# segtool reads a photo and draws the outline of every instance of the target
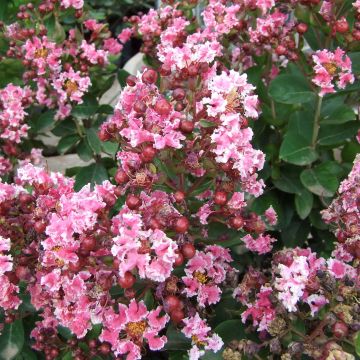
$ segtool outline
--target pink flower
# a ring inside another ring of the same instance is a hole
[[[121,31],[121,32],[118,36],[118,38],[122,44],[124,44],[128,41],[129,41],[133,33],[133,32],[131,28],[126,28]]]
[[[109,38],[104,40],[104,47],[103,45],[104,50],[109,52],[112,55],[118,55],[121,51],[123,48],[123,47],[117,40],[113,38]]]
[[[335,83],[339,88],[344,89],[346,85],[354,82],[354,77],[351,71],[351,61],[349,57],[345,55],[345,53],[342,49],[338,48],[333,53],[328,50],[317,51],[313,56],[315,76],[312,81],[321,88],[319,95],[323,96],[327,93],[335,93]]]
[[[115,312],[111,307],[104,312],[103,329],[99,337],[100,341],[105,341],[111,344],[113,350],[115,355],[126,355],[126,360],[132,360],[141,359],[141,345],[146,340],[150,349],[156,351],[162,349],[167,341],[166,336],[159,336],[159,332],[164,328],[169,319],[169,315],[160,316],[161,306],[152,311],[148,311],[145,305],[142,301],[137,303],[135,300],[132,300],[128,307],[122,304],[118,304],[118,312]]]
[[[83,8],[84,2],[83,0],[61,0],[61,5],[65,7],[66,8],[73,7],[73,8],[78,10]]]
[[[242,240],[245,244],[246,248],[261,255],[270,252],[272,249],[272,243],[276,241],[277,240],[273,238],[269,235],[265,235],[261,234],[255,239],[249,233],[242,238]]]
[[[329,302],[325,297],[324,295],[314,294],[312,294],[304,300],[310,307],[311,311],[311,315],[314,316],[316,312],[317,312],[324,306]]]
[[[223,342],[220,337],[216,334],[211,334],[211,328],[207,324],[205,320],[201,319],[198,313],[196,313],[195,316],[189,317],[183,320],[183,322],[185,325],[182,331],[185,335],[187,337],[192,339],[192,347],[188,352],[190,360],[196,360],[200,358],[206,352],[203,350],[211,350],[216,353],[222,348]]]
[[[276,225],[277,221],[277,215],[275,211],[271,205],[265,212],[265,216],[270,225]]]
[[[219,285],[225,281],[227,271],[232,269],[229,264],[232,260],[227,249],[214,245],[205,248],[204,252],[197,251],[195,256],[188,261],[185,270],[186,275],[182,279],[186,287],[183,291],[186,296],[191,297],[196,296],[198,303],[201,307],[217,303],[220,299],[221,291]]]
[[[248,309],[244,311],[241,316],[243,323],[245,323],[250,316],[253,322],[253,325],[257,327],[257,331],[267,330],[270,323],[275,319],[276,315],[276,311],[270,299],[270,296],[273,292],[272,288],[262,286],[260,290],[256,295],[256,301],[252,304],[247,304]]]

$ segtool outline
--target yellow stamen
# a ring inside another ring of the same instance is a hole
[[[68,94],[72,94],[74,92],[78,90],[78,84],[76,82],[69,80],[68,79],[65,83],[65,87]]]
[[[129,336],[133,338],[138,338],[142,336],[147,327],[147,322],[145,321],[140,321],[138,322],[129,322],[126,326],[126,331]]]
[[[199,340],[199,338],[195,335],[193,335],[192,338],[192,342],[199,346],[205,346],[206,344],[206,342]]]
[[[326,63],[322,65],[324,66],[323,67],[327,70],[330,75],[335,75],[337,71],[337,66],[333,63]]]
[[[194,272],[193,276],[202,284],[206,284],[209,280],[207,276],[205,276],[207,275],[198,271],[197,271],[195,272]]]
[[[35,58],[46,58],[48,54],[48,50],[45,48],[40,48],[42,49],[37,49],[35,52]]]

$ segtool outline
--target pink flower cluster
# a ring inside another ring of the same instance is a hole
[[[218,117],[220,120],[219,126],[213,132],[211,139],[216,147],[212,150],[216,155],[215,159],[219,164],[231,162],[232,168],[238,171],[241,179],[243,190],[257,196],[261,195],[264,184],[262,180],[257,180],[257,176],[256,172],[262,169],[265,159],[264,155],[261,151],[253,149],[250,142],[253,136],[253,132],[247,125],[247,118],[257,118],[258,114],[257,110],[258,102],[257,96],[252,93],[254,87],[247,83],[246,73],[241,75],[237,72],[231,70],[227,73],[223,72],[219,75],[212,73],[208,78],[207,83],[207,87],[210,92],[210,96],[202,99],[202,103],[198,104],[199,111],[204,107],[207,113],[211,117]]]
[[[335,83],[340,90],[345,88],[347,84],[352,84],[354,81],[354,76],[351,71],[351,60],[342,49],[338,48],[333,52],[325,49],[317,52],[312,56],[315,65],[314,69],[315,75],[312,81],[321,88],[319,95],[323,96],[328,93],[332,93],[336,92],[335,87]]]
[[[232,268],[229,264],[232,260],[228,249],[224,249],[223,247],[214,245],[205,247],[204,251],[197,251],[194,257],[188,261],[185,270],[186,276],[182,278],[185,285],[183,292],[187,297],[192,297],[196,296],[198,305],[202,307],[209,305],[214,304],[220,301],[221,291],[219,285],[225,281],[226,275]]]
[[[0,137],[3,139],[11,142],[20,143],[21,139],[27,136],[27,134],[29,127],[24,121],[27,114],[25,109],[31,101],[32,93],[31,89],[26,86],[23,90],[21,87],[10,84],[5,87],[6,88],[0,90],[0,104],[1,108],[0,113]]]
[[[114,244],[111,249],[113,256],[119,260],[119,274],[122,278],[127,271],[137,271],[141,278],[147,278],[159,282],[165,281],[171,275],[176,257],[177,244],[165,234],[162,230],[156,229],[145,230],[142,217],[139,213],[130,210],[125,206],[116,217],[113,218],[113,228],[116,235],[113,239]]]
[[[337,238],[338,242],[334,251],[333,256],[340,260],[347,262],[351,262],[357,258],[359,254],[360,238],[359,218],[360,214],[359,204],[360,194],[359,184],[360,178],[360,155],[356,156],[353,167],[347,179],[342,182],[339,188],[339,196],[335,199],[333,201],[327,209],[322,211],[322,216],[324,221],[334,226],[334,231]]]
[[[19,288],[13,284],[11,282],[6,274],[13,269],[13,259],[11,255],[7,254],[10,251],[11,245],[10,239],[6,239],[0,236],[0,307],[6,310],[13,309],[17,309],[21,302],[17,295]]]

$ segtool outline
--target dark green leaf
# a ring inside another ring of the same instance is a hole
[[[69,339],[72,337],[72,333],[71,333],[70,329],[66,328],[68,327],[60,326],[60,324],[57,328],[59,334],[63,337],[68,340]]]
[[[184,334],[178,329],[172,325],[170,325],[167,330],[167,331],[166,335],[168,340],[165,346],[166,351],[167,350],[186,350],[190,348],[191,344],[191,343],[190,339],[186,338]]]
[[[15,358],[21,351],[23,347],[24,343],[24,331],[23,324],[21,320],[16,320],[10,324],[6,324],[0,336],[0,360],[11,360]]]
[[[97,112],[99,105],[97,99],[93,96],[89,94],[86,94],[83,99],[83,103],[75,106],[72,111],[72,115],[73,115],[79,118],[87,118],[93,115]]]
[[[94,163],[90,165],[82,168],[81,169],[76,175],[75,188],[76,191],[80,190],[83,186],[89,183],[93,185],[94,184],[99,184],[108,179],[108,175],[106,169],[102,163]]]
[[[75,134],[71,134],[73,135],[68,135],[60,139],[57,148],[60,154],[63,154],[70,150],[80,139],[79,135]]]
[[[300,174],[300,169],[294,166],[288,165],[288,166],[281,168],[281,171],[280,176],[277,180],[273,180],[275,187],[287,193],[300,194],[304,188],[303,187],[301,183],[299,178]]]
[[[301,246],[307,240],[309,232],[310,232],[310,226],[308,222],[306,221],[301,221],[294,219],[287,227],[282,230],[281,234],[281,238],[285,246],[290,248],[298,246]]]
[[[120,69],[118,72],[118,80],[121,86],[121,87],[125,87],[126,85],[126,81],[127,77],[131,74],[129,73],[125,70],[124,69]]]
[[[66,135],[73,134],[77,132],[76,126],[73,120],[69,118],[64,120],[59,121],[55,128],[52,131],[52,133],[56,136],[61,137]]]
[[[296,210],[298,214],[301,219],[305,219],[310,213],[313,205],[313,194],[305,189],[303,189],[300,194],[295,194],[295,204]]]
[[[95,153],[96,154],[100,154],[101,150],[101,142],[99,138],[95,129],[93,128],[89,128],[91,129],[86,129],[86,133],[88,142],[90,146]]]
[[[357,75],[360,74],[360,52],[355,52],[353,53],[349,53],[347,54],[350,58],[352,62],[352,72]]]
[[[353,162],[357,154],[360,153],[360,144],[356,142],[358,141],[353,141],[345,144],[344,148],[342,149],[341,156],[343,161],[351,163]]]
[[[306,80],[302,77],[295,75],[282,74],[276,77],[270,84],[269,89],[269,93],[272,98],[280,103],[293,104],[305,103],[310,101],[314,99],[314,94]]]
[[[306,165],[310,164],[316,160],[318,156],[312,146],[313,124],[313,115],[307,111],[296,112],[289,121],[289,125],[282,144],[280,148],[280,158],[285,161],[297,165]]]
[[[339,182],[336,176],[329,171],[329,169],[319,166],[312,169],[307,169],[302,172],[300,176],[301,181],[306,188],[313,193],[319,196],[325,197],[329,197],[334,195],[339,185]]]
[[[50,127],[54,124],[55,119],[54,121],[55,112],[54,110],[50,110],[45,112],[40,115],[33,118],[30,122],[31,132],[36,133],[38,133]]]
[[[341,124],[345,123],[349,121],[355,120],[355,114],[352,108],[346,105],[342,104],[339,105],[335,107],[335,108],[331,106],[331,101],[330,101],[328,106],[324,106],[322,110],[322,114],[321,125],[332,125]]]
[[[355,136],[360,127],[358,122],[353,121],[340,125],[333,125],[321,126],[318,139],[318,144],[326,146],[333,145],[337,145],[341,144],[346,140]]]
[[[81,159],[86,162],[91,160],[93,157],[93,151],[90,146],[88,142],[87,138],[83,138],[79,143],[76,149],[77,153],[80,158]]]
[[[107,104],[104,104],[100,106],[99,107],[97,110],[98,113],[105,114],[109,115],[113,113],[114,110],[112,106]]]
[[[36,354],[32,351],[28,345],[24,345],[24,346],[21,351],[21,353],[16,356],[15,360],[37,360],[37,358]]]
[[[221,323],[217,326],[215,327],[214,332],[218,334],[222,339],[224,343],[228,343],[233,340],[239,340],[246,339],[247,337],[245,332],[245,328],[243,322],[239,319],[236,319],[232,320],[228,320]]]

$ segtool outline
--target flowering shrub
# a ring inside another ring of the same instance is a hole
[[[19,71],[0,91],[1,182],[0,195],[0,359],[192,359],[353,359],[360,354],[359,283],[360,236],[359,213],[360,154],[356,156],[358,131],[354,105],[359,92],[358,74],[359,2],[307,1],[167,1],[157,10],[128,18],[130,24],[117,36],[110,33],[106,24],[93,18],[93,9],[83,0],[53,0],[20,5],[16,22],[3,25],[3,39],[6,49],[2,61],[13,66],[22,62]],[[100,97],[112,85],[117,69],[113,62],[131,36],[142,38],[146,64],[136,76],[117,71],[122,89],[114,109],[109,104],[99,104]],[[75,151],[84,161],[93,161],[86,167],[69,169],[65,175],[47,170],[46,157],[52,151],[36,138],[48,129],[60,137],[57,147],[59,153]]]

